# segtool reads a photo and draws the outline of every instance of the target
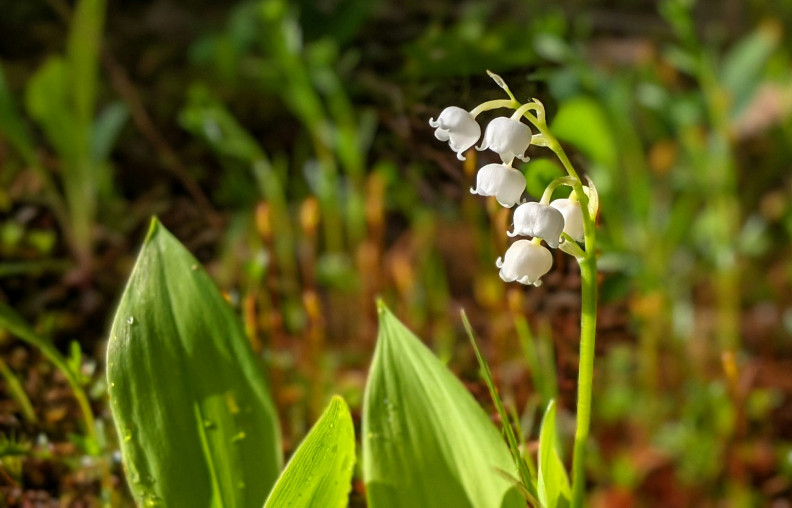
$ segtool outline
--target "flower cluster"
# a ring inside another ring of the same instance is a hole
[[[512,166],[515,158],[528,162],[526,152],[531,144],[546,146],[547,139],[542,128],[535,136],[529,125],[521,121],[524,113],[532,110],[537,112],[536,116],[529,116],[536,127],[544,127],[544,109],[537,100],[524,105],[518,103],[500,78],[492,74],[495,80],[511,97],[511,101],[489,101],[469,111],[453,106],[445,108],[436,120],[430,118],[429,125],[435,129],[435,138],[447,142],[460,160],[465,160],[464,153],[478,142],[481,135],[481,128],[476,120],[477,115],[483,111],[507,106],[517,111],[510,117],[497,117],[487,125],[480,145],[475,150],[491,150],[499,155],[501,162],[484,165],[477,174],[475,187],[470,189],[473,194],[495,197],[499,204],[507,208],[518,205],[513,214],[513,228],[507,232],[508,237],[527,236],[533,239],[520,239],[511,244],[502,258],[498,258],[496,264],[504,281],[539,286],[542,278],[550,269],[554,257],[542,241],[552,248],[559,248],[572,254],[580,251],[577,245],[573,247],[568,244],[584,241],[584,212],[574,190],[568,198],[550,201],[553,190],[559,185],[575,185],[560,178],[551,183],[540,202],[527,202],[522,198],[526,188],[526,179],[522,172]],[[574,182],[580,183],[575,174]]]

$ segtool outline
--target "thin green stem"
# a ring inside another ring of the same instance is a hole
[[[544,113],[543,106],[538,103],[530,102],[519,107],[513,114],[511,118],[514,120],[519,120],[520,117],[524,115],[530,111],[536,111],[538,115],[534,118],[536,118],[537,122],[541,122],[541,118]]]
[[[504,108],[515,109],[519,107],[521,103],[513,99],[504,99],[500,100],[494,100],[485,102],[470,111],[470,115],[475,119],[480,113],[491,110],[500,108]]]
[[[577,185],[579,185],[579,180],[577,180],[573,177],[567,176],[557,178],[550,182],[546,188],[541,198],[540,203],[545,205],[549,204],[553,193],[558,186],[565,185],[573,188]]]
[[[585,193],[579,177],[560,144],[548,131],[545,124],[535,124],[545,138],[548,148],[553,150],[570,176],[577,181],[573,186],[575,194],[580,202],[584,221],[584,254],[577,257],[581,272],[581,332],[576,427],[573,454],[572,484],[573,496],[571,506],[577,508],[583,506],[585,489],[585,452],[590,426],[597,309],[597,276],[595,243],[596,239],[595,218],[591,216],[588,205],[588,197]]]
[[[596,258],[589,249],[593,247],[594,237],[594,230],[592,226],[586,233],[586,243],[587,257],[580,262],[582,289],[581,333],[577,411],[577,420],[573,456],[573,494],[572,507],[579,507],[583,505],[585,485],[585,451],[590,425],[596,324],[597,302],[597,281]]]

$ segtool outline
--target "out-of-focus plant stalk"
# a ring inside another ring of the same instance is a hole
[[[740,346],[740,283],[737,247],[736,243],[741,222],[739,201],[737,197],[737,170],[732,147],[732,138],[728,115],[729,108],[727,92],[720,86],[714,71],[714,65],[707,56],[703,55],[700,62],[698,78],[703,90],[708,113],[713,130],[711,134],[707,173],[713,192],[706,193],[707,205],[720,219],[717,235],[713,239],[717,244],[718,255],[715,260],[715,287],[717,298],[717,332],[721,349],[725,351],[736,351]]]

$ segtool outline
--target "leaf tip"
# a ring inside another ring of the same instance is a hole
[[[385,314],[389,312],[389,310],[381,297],[377,297],[376,302],[377,312],[379,316],[383,316]]]
[[[152,216],[149,227],[148,231],[145,238],[144,243],[145,244],[149,243],[154,237],[161,224],[157,216]]]
[[[348,407],[347,403],[343,397],[337,394],[334,394],[331,399],[330,406],[339,406],[343,408]]]

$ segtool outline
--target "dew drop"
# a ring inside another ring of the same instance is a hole
[[[132,316],[130,316],[127,318],[127,322],[129,325],[133,325],[134,323],[134,317]]]
[[[209,429],[213,429],[216,427],[215,423],[209,420],[204,420],[203,423],[204,428]]]
[[[160,500],[156,495],[150,494],[145,497],[144,505],[149,508],[159,506],[161,505]]]
[[[241,431],[234,435],[231,439],[232,442],[238,442],[243,440],[247,437],[244,431]]]
[[[194,271],[198,269],[198,265],[197,264],[193,264],[190,269]]]

